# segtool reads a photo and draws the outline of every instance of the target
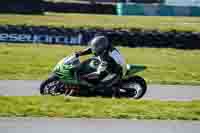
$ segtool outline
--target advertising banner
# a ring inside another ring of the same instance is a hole
[[[33,34],[34,35],[29,34],[25,34],[9,33],[0,33],[0,41],[3,42],[19,42],[26,43],[24,42],[33,43],[39,43],[56,44],[79,44],[79,45],[83,43],[82,39],[83,37],[81,33],[80,33],[76,35],[70,36],[66,36],[62,35],[62,36],[51,35],[45,34],[47,35]]]

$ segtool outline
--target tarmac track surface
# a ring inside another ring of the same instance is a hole
[[[149,121],[143,120],[112,120],[76,119],[40,118],[0,118],[0,133],[42,133],[46,132],[49,133],[61,132],[76,133],[123,133],[121,132],[131,133],[135,132],[136,133],[200,133],[200,121],[167,121],[147,120]],[[146,94],[143,99],[169,100],[176,100],[180,101],[191,100],[195,100],[200,99],[200,86],[184,86],[180,85],[176,86],[172,85],[149,85],[148,90]],[[41,81],[33,80],[0,80],[0,96],[25,96],[40,95],[38,89]]]
[[[59,119],[39,118],[0,118],[0,132],[3,133],[199,133],[200,129],[200,122],[194,121],[157,121],[153,120],[149,121],[143,120],[109,120],[79,119]]]
[[[148,99],[148,100],[152,99],[161,100],[168,100],[181,101],[200,100],[200,86],[192,86],[186,85],[188,86],[180,85],[148,85],[147,93],[146,94],[143,98],[144,99]],[[29,96],[40,95],[39,92],[39,86],[41,82],[42,81],[36,80],[0,80],[0,96]]]

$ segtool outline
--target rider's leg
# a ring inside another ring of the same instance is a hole
[[[119,75],[114,74],[111,74],[107,75],[104,79],[100,81],[100,85],[101,83],[104,88],[112,89],[112,96],[117,97],[119,98],[120,96],[120,91],[119,86],[121,78],[121,74]]]

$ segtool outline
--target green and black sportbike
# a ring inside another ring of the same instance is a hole
[[[73,96],[112,96],[113,90],[112,92],[112,88],[109,88],[95,89],[95,84],[99,83],[98,82],[97,79],[87,76],[89,75],[97,70],[98,65],[100,64],[100,60],[96,57],[93,57],[84,61],[81,64],[79,57],[74,56],[76,55],[73,55],[66,57],[61,60],[57,63],[48,79],[42,82],[40,86],[40,93],[43,95],[50,95],[54,96],[63,94]],[[121,82],[116,85],[120,90],[120,94],[122,97],[126,97],[136,99],[143,97],[146,92],[147,88],[147,86],[145,80],[141,77],[134,74],[141,71],[142,71],[147,68],[146,67],[141,65],[127,64],[127,70],[126,75],[122,77]],[[76,71],[76,66],[77,66],[81,65],[80,66],[78,74]]]

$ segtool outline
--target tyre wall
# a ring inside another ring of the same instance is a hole
[[[144,30],[140,29],[124,30],[118,30],[112,29],[114,30],[96,29],[73,29],[61,27],[57,27],[35,26],[27,26],[23,25],[19,26],[9,25],[0,26],[0,42],[9,42],[32,43],[36,44],[39,43],[52,44],[75,45],[86,45],[90,40],[92,38],[96,35],[107,35],[109,39],[113,44],[117,46],[136,47],[146,47],[169,48],[192,49],[200,49],[200,32],[184,32],[172,31],[164,32],[156,30]]]
[[[43,7],[44,11],[49,12],[58,12],[75,13],[84,13],[101,14],[116,14],[116,6],[111,4],[96,4],[80,3],[68,3],[60,2],[56,3],[52,2],[45,2],[43,5]]]
[[[44,10],[43,11],[43,6],[44,2],[41,0],[1,0],[0,3],[0,13],[14,13],[31,14],[42,14]]]

